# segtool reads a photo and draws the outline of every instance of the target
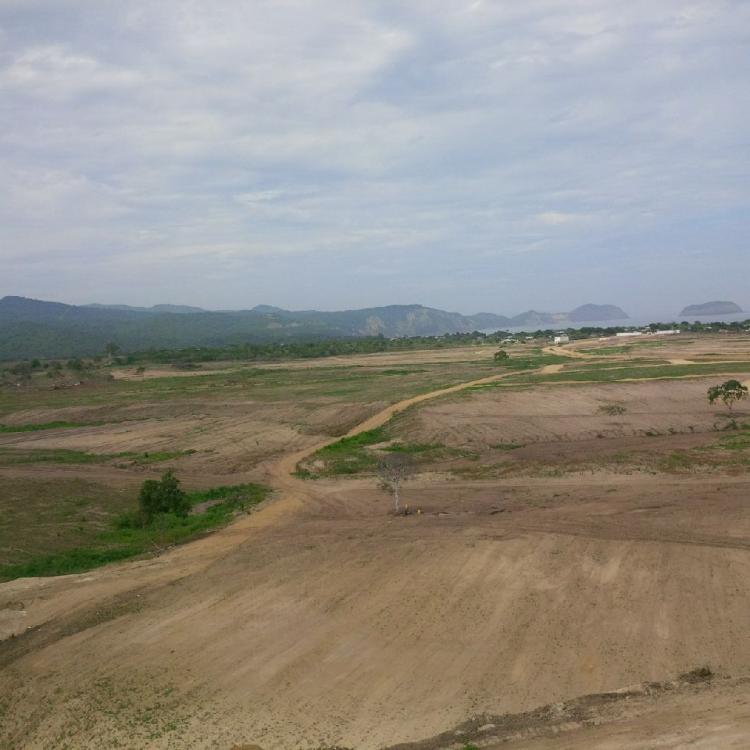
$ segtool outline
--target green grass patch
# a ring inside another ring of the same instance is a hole
[[[379,444],[389,439],[383,426],[348,437],[344,437],[318,451],[309,459],[314,463],[323,462],[324,466],[320,469],[314,469],[310,466],[298,466],[295,474],[300,478],[312,478],[316,476],[327,476],[350,475],[373,470],[376,466],[377,458],[365,449],[369,446]]]
[[[88,426],[103,424],[104,423],[79,423],[63,421],[55,421],[47,423],[14,425],[6,425],[0,424],[0,433],[17,433],[32,432],[56,429],[77,428]]]
[[[444,449],[443,443],[408,443],[396,442],[384,448],[385,451],[397,453],[414,454],[422,454]]]
[[[633,358],[626,360],[613,360],[609,359],[595,360],[571,360],[565,368],[565,372],[586,370],[591,371],[599,369],[604,370],[610,370],[621,369],[645,366],[665,366],[669,365],[669,361],[665,359],[649,358]]]
[[[343,438],[316,452],[312,457],[296,467],[295,476],[302,479],[312,479],[331,476],[351,475],[375,471],[378,461],[378,455],[368,450],[371,446],[379,445],[389,440],[398,421],[404,417],[404,413],[400,413],[392,418],[387,425],[352,436]],[[437,442],[429,443],[408,443],[396,441],[379,449],[385,452],[413,455],[417,463],[428,463],[451,458],[464,458],[475,461],[479,455],[471,451],[449,447]]]
[[[106,380],[85,383],[77,388],[52,390],[48,385],[24,388],[0,388],[0,421],[7,415],[26,409],[84,407],[100,407],[110,412],[133,404],[149,402],[157,412],[159,404],[174,401],[245,401],[249,398],[261,402],[305,402],[327,396],[358,403],[389,402],[499,372],[497,366],[489,361],[459,361],[455,362],[421,363],[415,367],[374,366],[330,365],[301,368],[273,368],[249,367],[244,363],[234,363],[223,371],[133,380]],[[398,380],[398,389],[394,389],[394,377]],[[383,375],[384,369],[395,375]]]
[[[0,465],[18,465],[42,463],[71,464],[83,464],[100,463],[110,458],[110,456],[89,453],[81,451],[61,449],[24,449],[0,448]]]
[[[144,452],[140,453],[136,452],[124,452],[112,455],[111,458],[122,458],[131,460],[134,464],[141,465],[148,465],[176,459],[197,453],[194,449],[190,449],[179,451],[162,451]]]
[[[489,447],[495,450],[510,451],[525,447],[525,444],[515,443],[510,442],[508,443],[499,443],[491,444]]]
[[[670,454],[659,459],[657,465],[658,470],[664,472],[682,472],[692,470],[696,465],[695,457],[685,452],[678,451]]]
[[[529,354],[515,355],[499,362],[493,363],[496,368],[502,368],[508,370],[523,370],[534,369],[552,364],[566,364],[571,362],[571,358],[561,355],[557,355],[539,352]]]
[[[351,475],[374,470],[377,464],[377,458],[369,453],[363,448],[358,448],[346,453],[341,453],[337,455],[329,457],[325,461],[325,467],[316,473],[320,476],[328,476]],[[297,476],[304,477],[304,469],[298,469]]]
[[[723,448],[730,450],[743,450],[750,449],[750,425],[742,425],[739,431],[724,435],[720,438],[719,445]]]
[[[139,555],[145,551],[142,547],[133,545],[123,545],[118,547],[106,548],[78,548],[55,554],[39,556],[21,564],[12,564],[0,566],[0,580],[11,580],[17,578],[61,575],[82,572],[108,563],[122,560]]]
[[[316,455],[323,456],[333,456],[348,453],[355,449],[384,442],[389,439],[385,432],[384,427],[380,427],[365,431],[353,436],[343,438],[319,450]]]
[[[111,528],[101,532],[85,547],[77,547],[50,554],[37,555],[21,563],[0,565],[0,580],[8,580],[21,577],[38,576],[49,576],[81,572],[110,562],[122,560],[182,543],[228,523],[237,513],[258,504],[267,496],[269,488],[256,484],[244,484],[233,486],[222,486],[208,490],[189,493],[191,505],[218,500],[202,512],[189,515],[183,518],[168,514],[159,515],[148,526],[139,526],[133,522],[134,512],[124,514],[113,520]]]
[[[557,373],[516,376],[512,376],[499,383],[492,383],[475,387],[479,389],[490,387],[500,387],[504,384],[537,384],[561,382],[616,382],[624,380],[663,378],[663,379],[739,373],[750,373],[750,361],[726,363],[712,363],[685,365],[619,367],[610,369],[599,369],[591,368]]]
[[[630,353],[634,347],[643,348],[660,348],[664,346],[664,342],[651,340],[649,341],[634,341],[628,344],[604,347],[582,348],[580,351],[591,354],[613,355],[626,354]]]
[[[4,447],[0,449],[0,465],[21,465],[43,463],[68,464],[85,464],[102,463],[112,460],[123,459],[128,460],[135,465],[148,465],[176,459],[185,456],[195,454],[195,450],[174,451],[136,452],[124,452],[113,454],[99,454],[82,451],[63,449],[35,449]]]

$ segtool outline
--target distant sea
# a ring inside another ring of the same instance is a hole
[[[551,324],[547,326],[529,326],[488,329],[483,330],[484,333],[491,333],[501,329],[514,333],[526,331],[530,332],[548,328],[558,330],[570,328],[575,330],[588,327],[598,327],[602,328],[613,327],[644,327],[651,323],[660,323],[667,324],[674,323],[676,328],[685,319],[678,316],[655,315],[648,317],[639,317],[616,320],[583,322],[574,323],[570,322],[562,323],[557,326]],[[750,312],[743,312],[734,314],[699,316],[693,316],[687,319],[689,323],[698,322],[704,323],[717,322],[741,322],[750,319]]]

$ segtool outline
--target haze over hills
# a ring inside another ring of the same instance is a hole
[[[145,312],[160,313],[158,312],[181,313],[206,312],[203,308],[185,305],[159,304],[149,307],[141,307],[122,304],[108,304],[92,303],[84,306],[93,308]]]
[[[249,310],[227,311],[209,311],[182,305],[158,305],[148,308],[123,305],[88,305],[80,306],[9,296],[0,300],[0,357],[7,359],[15,358],[84,356],[101,352],[108,342],[115,341],[125,352],[153,348],[175,348],[193,346],[217,346],[275,341],[372,336],[398,337],[425,336],[527,326],[533,328],[559,327],[581,322],[624,319],[628,316],[619,308],[609,305],[584,305],[568,313],[550,313],[530,311],[511,317],[489,313],[466,315],[418,305],[398,305],[342,311],[291,311],[267,305],[259,305]]]
[[[735,314],[743,312],[742,307],[731,301],[712,301],[704,303],[688,305],[680,312],[680,316],[697,316],[714,315]]]

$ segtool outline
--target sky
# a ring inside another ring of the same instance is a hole
[[[247,308],[263,303],[289,308],[341,309],[416,302],[462,312],[564,311],[586,302],[618,304],[632,314],[677,313],[685,304],[728,298],[750,309],[750,3],[745,0],[379,0],[158,0],[0,0],[0,295],[13,294],[73,303],[192,304],[214,309]]]

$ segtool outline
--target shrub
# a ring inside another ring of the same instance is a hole
[[[114,523],[115,529],[136,529],[143,528],[146,524],[146,519],[143,512],[139,510],[124,513],[117,517]]]
[[[142,485],[139,496],[139,508],[145,519],[146,523],[150,523],[154,516],[164,513],[171,513],[179,517],[187,517],[191,506],[188,497],[180,488],[178,480],[170,469],[162,476],[161,480],[146,480]]]
[[[599,412],[611,416],[618,416],[623,414],[626,412],[626,408],[624,406],[617,404],[605,404],[599,407]]]

